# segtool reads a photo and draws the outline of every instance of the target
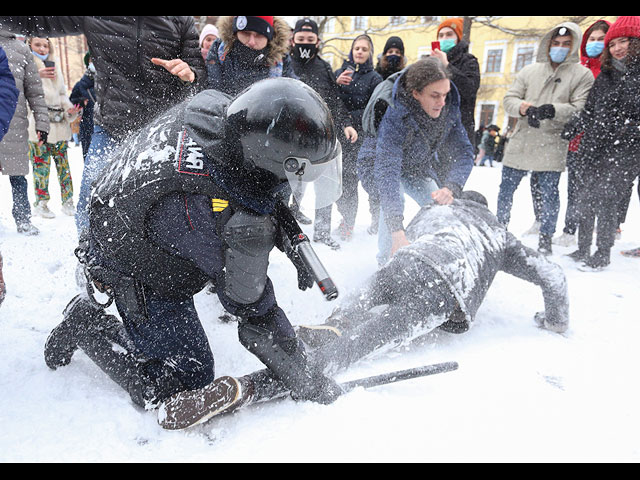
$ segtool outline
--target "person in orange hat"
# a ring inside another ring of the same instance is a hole
[[[440,60],[450,72],[453,82],[459,90],[461,102],[460,108],[463,125],[470,139],[475,137],[475,107],[477,94],[480,84],[480,69],[478,59],[469,52],[469,44],[464,38],[463,30],[464,26],[463,18],[451,18],[443,21],[439,26],[437,32],[437,39],[440,43],[440,48],[434,50],[432,55]]]

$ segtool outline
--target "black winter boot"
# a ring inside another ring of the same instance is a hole
[[[45,362],[49,368],[54,370],[58,368],[69,364],[73,355],[78,348],[80,337],[88,333],[88,325],[94,325],[99,317],[106,315],[103,309],[96,306],[89,301],[86,296],[78,295],[68,304],[63,313],[63,321],[56,327],[52,331],[47,339],[44,352]]]
[[[598,249],[592,256],[587,258],[584,262],[583,266],[590,270],[597,271],[603,270],[605,268],[610,264],[610,250]]]
[[[539,237],[539,241],[538,252],[544,255],[552,255],[552,236],[540,233]]]
[[[575,251],[571,253],[566,255],[566,256],[570,258],[576,262],[582,262],[589,258],[590,254],[590,247],[582,248],[583,247],[579,248]]]
[[[291,391],[293,398],[297,400],[308,400],[323,404],[333,403],[342,393],[340,386],[331,379],[323,375],[321,371],[315,368],[308,362],[304,346],[297,337],[275,342],[270,331],[264,328],[241,321],[239,329],[239,338],[242,345],[243,345],[273,372],[274,376]]]

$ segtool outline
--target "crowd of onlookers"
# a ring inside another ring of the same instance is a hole
[[[501,162],[501,180],[496,217],[506,226],[509,222],[514,193],[523,178],[529,177],[536,219],[531,231],[539,236],[539,251],[550,255],[553,244],[578,247],[570,256],[587,268],[602,269],[610,263],[611,249],[624,219],[640,167],[640,16],[621,16],[614,24],[600,19],[584,31],[570,21],[551,28],[540,41],[536,61],[520,70],[504,98],[505,111],[518,122],[502,136],[496,124],[475,128],[474,113],[481,76],[478,60],[469,51],[462,19],[447,19],[439,25],[431,56],[408,65],[402,38],[390,36],[379,56],[367,34],[357,35],[343,64],[336,71],[319,55],[322,41],[317,23],[307,18],[299,20],[293,29],[280,17],[220,17],[216,25],[206,25],[199,33],[190,17],[137,17],[0,17],[1,123],[0,164],[2,174],[9,177],[13,198],[12,212],[19,234],[38,235],[30,216],[55,217],[48,204],[51,164],[55,163],[62,202],[62,213],[75,216],[79,238],[88,226],[88,202],[90,186],[104,168],[108,152],[161,111],[203,89],[215,89],[234,96],[261,79],[284,76],[300,79],[318,92],[328,104],[340,133],[343,152],[343,195],[335,204],[340,217],[338,239],[348,241],[353,235],[360,182],[367,193],[371,218],[370,233],[378,235],[380,265],[408,242],[404,234],[404,195],[409,195],[422,205],[432,202],[447,204],[460,195],[473,168]],[[85,34],[90,51],[84,59],[88,70],[69,95],[49,37]],[[299,202],[292,198],[291,208],[299,222],[313,225],[313,240],[340,249],[331,231],[332,206],[317,209],[312,220],[301,211]],[[67,157],[72,123],[79,122],[84,164],[77,205],[73,204],[74,186]],[[568,170],[568,195],[563,233],[554,239],[560,207],[559,179]],[[29,205],[27,176],[33,172],[34,205]],[[0,302],[5,291],[0,259]],[[640,248],[622,254],[638,258]],[[595,253],[591,248],[594,229],[597,233]]]

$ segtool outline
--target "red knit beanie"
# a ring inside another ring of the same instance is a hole
[[[464,27],[464,22],[462,18],[452,18],[443,21],[438,28],[437,33],[438,35],[442,28],[448,27],[452,29],[456,33],[458,40],[462,40],[464,35],[463,29]]]
[[[233,27],[234,33],[240,31],[252,31],[263,35],[270,40],[273,40],[274,30],[274,16],[236,16],[234,20]]]
[[[640,38],[640,16],[620,16],[608,31],[605,37],[605,48],[608,48],[609,42],[615,38],[624,37],[633,37]]]

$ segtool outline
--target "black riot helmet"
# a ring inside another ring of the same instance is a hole
[[[226,139],[242,159],[245,168],[266,171],[282,182],[289,181],[294,195],[302,193],[301,183],[314,182],[316,187],[316,209],[329,205],[339,198],[342,192],[341,183],[342,172],[341,159],[341,147],[337,137],[335,125],[327,105],[317,92],[301,81],[289,78],[273,78],[257,82],[238,95],[228,107],[226,117]]]

